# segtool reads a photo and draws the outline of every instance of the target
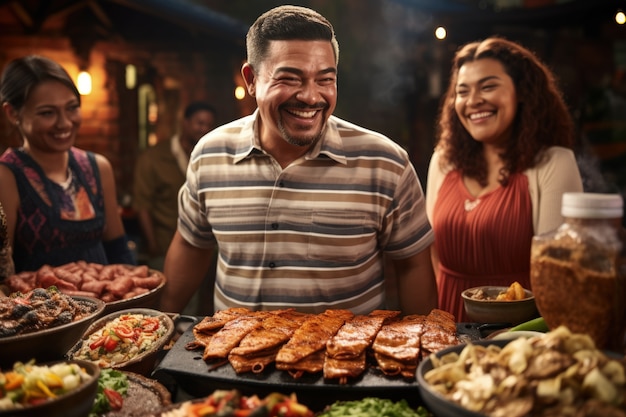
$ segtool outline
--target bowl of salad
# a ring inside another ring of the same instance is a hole
[[[12,368],[0,370],[0,417],[85,417],[91,409],[97,392],[100,368],[92,362],[76,360],[49,362],[38,364],[34,360],[27,362],[15,362]]]
[[[107,315],[93,322],[85,332],[81,339],[67,354],[68,358],[95,362],[101,368],[110,368],[137,373],[146,376],[151,374],[159,354],[172,337],[175,331],[175,324],[169,316],[159,311],[151,309],[138,308],[118,311]]]

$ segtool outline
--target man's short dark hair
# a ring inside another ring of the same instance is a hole
[[[185,109],[183,114],[185,119],[189,119],[196,113],[199,111],[207,111],[211,113],[215,116],[217,113],[215,108],[210,104],[206,102],[202,101],[196,101],[189,104]]]
[[[258,17],[247,33],[246,42],[248,63],[255,69],[262,63],[266,56],[270,41],[277,40],[325,40],[331,43],[335,56],[335,63],[338,64],[339,52],[339,47],[332,24],[327,19],[317,12],[306,7],[287,5],[283,5],[270,10]]]

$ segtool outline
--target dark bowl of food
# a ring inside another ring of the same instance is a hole
[[[59,360],[63,358],[68,351],[82,336],[84,332],[94,320],[100,316],[104,310],[106,304],[101,300],[89,297],[76,296],[72,297],[51,289],[36,289],[24,294],[14,293],[7,297],[0,298],[0,367],[5,368],[18,361],[26,362],[34,359],[38,362]]]
[[[10,384],[8,389],[5,383],[3,390],[5,394],[0,400],[0,417],[84,417],[88,415],[92,407],[97,392],[100,368],[91,362],[70,360],[37,364],[36,362],[16,363],[8,370],[0,373]]]
[[[519,287],[516,292],[518,293],[517,297],[502,297],[510,292],[511,287],[503,286],[481,286],[468,289],[462,292],[461,296],[463,300],[465,311],[470,321],[480,323],[508,323],[512,326],[522,323],[537,317],[539,314],[535,302],[535,298],[530,290]]]
[[[135,277],[133,281],[142,285],[140,281],[146,281],[143,287],[136,286],[133,293],[130,293],[118,299],[110,301],[105,299],[106,305],[103,316],[114,312],[131,309],[140,308],[153,309],[157,308],[163,290],[167,281],[165,276],[162,272],[152,269],[148,269],[146,274],[140,278]]]
[[[2,286],[6,288],[5,292],[26,292],[38,288],[47,288],[53,285],[65,294],[87,296],[103,300],[106,304],[104,315],[117,311],[132,308],[156,308],[166,281],[165,276],[160,272],[149,268],[145,265],[112,264],[106,265],[78,261],[58,266],[45,265],[35,271],[24,271],[7,278]]]
[[[107,315],[92,323],[74,347],[72,347],[66,356],[73,359],[88,360],[95,362],[102,368],[112,368],[148,376],[151,374],[157,359],[163,348],[173,336],[175,331],[175,325],[172,319],[166,314],[156,310],[139,308],[119,311]]]
[[[626,406],[626,401],[623,397],[623,380],[612,379],[612,372],[623,376],[626,371],[623,356],[597,349],[589,335],[572,333],[563,326],[544,334],[507,340],[483,340],[444,349],[422,360],[416,374],[420,396],[427,409],[438,417],[482,417],[487,415],[560,416],[566,415],[573,410],[601,410],[600,415],[618,415]]]

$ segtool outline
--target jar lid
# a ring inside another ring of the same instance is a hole
[[[561,213],[564,217],[577,218],[621,218],[623,215],[623,197],[619,194],[583,193],[568,192],[563,194],[562,201]]]

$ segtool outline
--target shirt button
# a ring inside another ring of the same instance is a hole
[[[277,230],[279,227],[278,223],[272,223],[271,227],[273,228],[271,229]]]
[[[277,265],[273,262],[270,262],[269,265],[270,268],[275,268],[276,266]]]

